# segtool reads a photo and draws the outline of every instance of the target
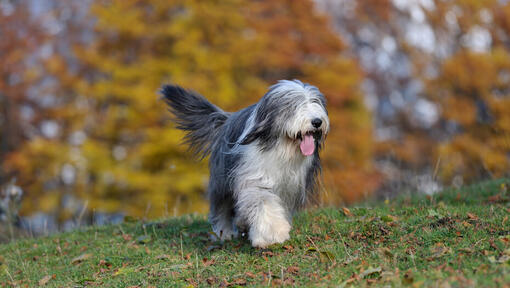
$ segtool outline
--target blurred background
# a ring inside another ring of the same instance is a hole
[[[206,213],[208,208],[204,193],[208,177],[206,161],[193,161],[181,143],[182,133],[174,129],[164,103],[159,99],[158,90],[163,83],[174,83],[196,90],[225,110],[232,111],[256,102],[278,79],[299,79],[317,86],[327,96],[332,128],[322,155],[324,167],[321,205],[343,205],[373,197],[383,199],[407,192],[432,194],[445,187],[457,187],[473,181],[510,175],[510,1],[502,0],[138,0],[0,0],[0,242],[21,235],[37,235],[84,225],[120,222],[127,216],[150,219],[195,212]]]

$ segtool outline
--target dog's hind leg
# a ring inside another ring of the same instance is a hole
[[[231,198],[226,199],[211,199],[210,211],[209,216],[209,220],[212,225],[213,231],[215,235],[220,240],[230,240],[237,237],[238,233],[234,226],[233,222],[234,216],[234,210],[233,203]]]
[[[286,209],[282,206],[280,198],[266,189],[256,188],[249,188],[239,192],[236,204],[236,216],[249,225],[249,232],[248,237],[254,247],[264,248],[272,244],[282,243],[290,238],[289,234],[291,227]]]

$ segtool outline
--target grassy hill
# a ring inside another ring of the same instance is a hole
[[[268,286],[273,285],[343,287],[356,286],[395,286],[410,285],[420,287],[436,286],[453,287],[510,287],[510,180],[502,179],[453,190],[445,191],[432,197],[404,197],[394,200],[343,209],[320,209],[303,212],[296,217],[290,241],[267,249],[253,249],[246,240],[237,240],[223,244],[208,240],[210,228],[204,216],[188,216],[146,223],[138,221],[115,226],[85,228],[81,231],[59,234],[45,238],[23,240],[0,246],[0,287],[22,286],[73,287],[152,287],[239,286],[245,285]]]

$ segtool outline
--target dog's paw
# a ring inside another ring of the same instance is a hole
[[[290,235],[291,226],[285,219],[280,221],[276,221],[272,223],[265,227],[259,227],[250,230],[249,234],[249,238],[251,242],[253,247],[261,248],[265,248],[273,244],[282,243],[289,239]]]

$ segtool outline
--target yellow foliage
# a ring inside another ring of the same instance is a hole
[[[197,91],[225,110],[236,110],[258,101],[270,85],[281,79],[298,78],[318,86],[328,97],[332,130],[323,155],[329,193],[326,202],[338,203],[343,199],[352,201],[372,191],[377,181],[371,165],[371,117],[364,107],[359,89],[360,73],[356,63],[341,56],[343,43],[331,29],[327,18],[315,12],[313,1],[265,1],[231,0],[223,1],[112,0],[94,2],[91,17],[97,18],[93,44],[73,47],[81,67],[78,75],[67,71],[62,58],[55,56],[48,62],[48,68],[67,88],[58,94],[65,102],[51,113],[65,129],[54,141],[38,140],[30,142],[11,158],[9,167],[19,172],[24,182],[29,184],[30,197],[45,199],[26,207],[23,213],[62,204],[48,196],[44,183],[53,183],[58,187],[56,195],[70,194],[89,203],[88,208],[108,212],[120,211],[132,215],[155,217],[192,211],[205,212],[207,208],[204,193],[208,180],[206,163],[194,161],[181,142],[183,134],[173,128],[163,102],[158,100],[158,88],[165,83],[172,82]],[[74,184],[60,183],[61,166],[67,164],[77,171]],[[72,144],[68,141],[77,132],[84,132],[85,140]],[[61,211],[60,215],[68,215],[68,211]]]

